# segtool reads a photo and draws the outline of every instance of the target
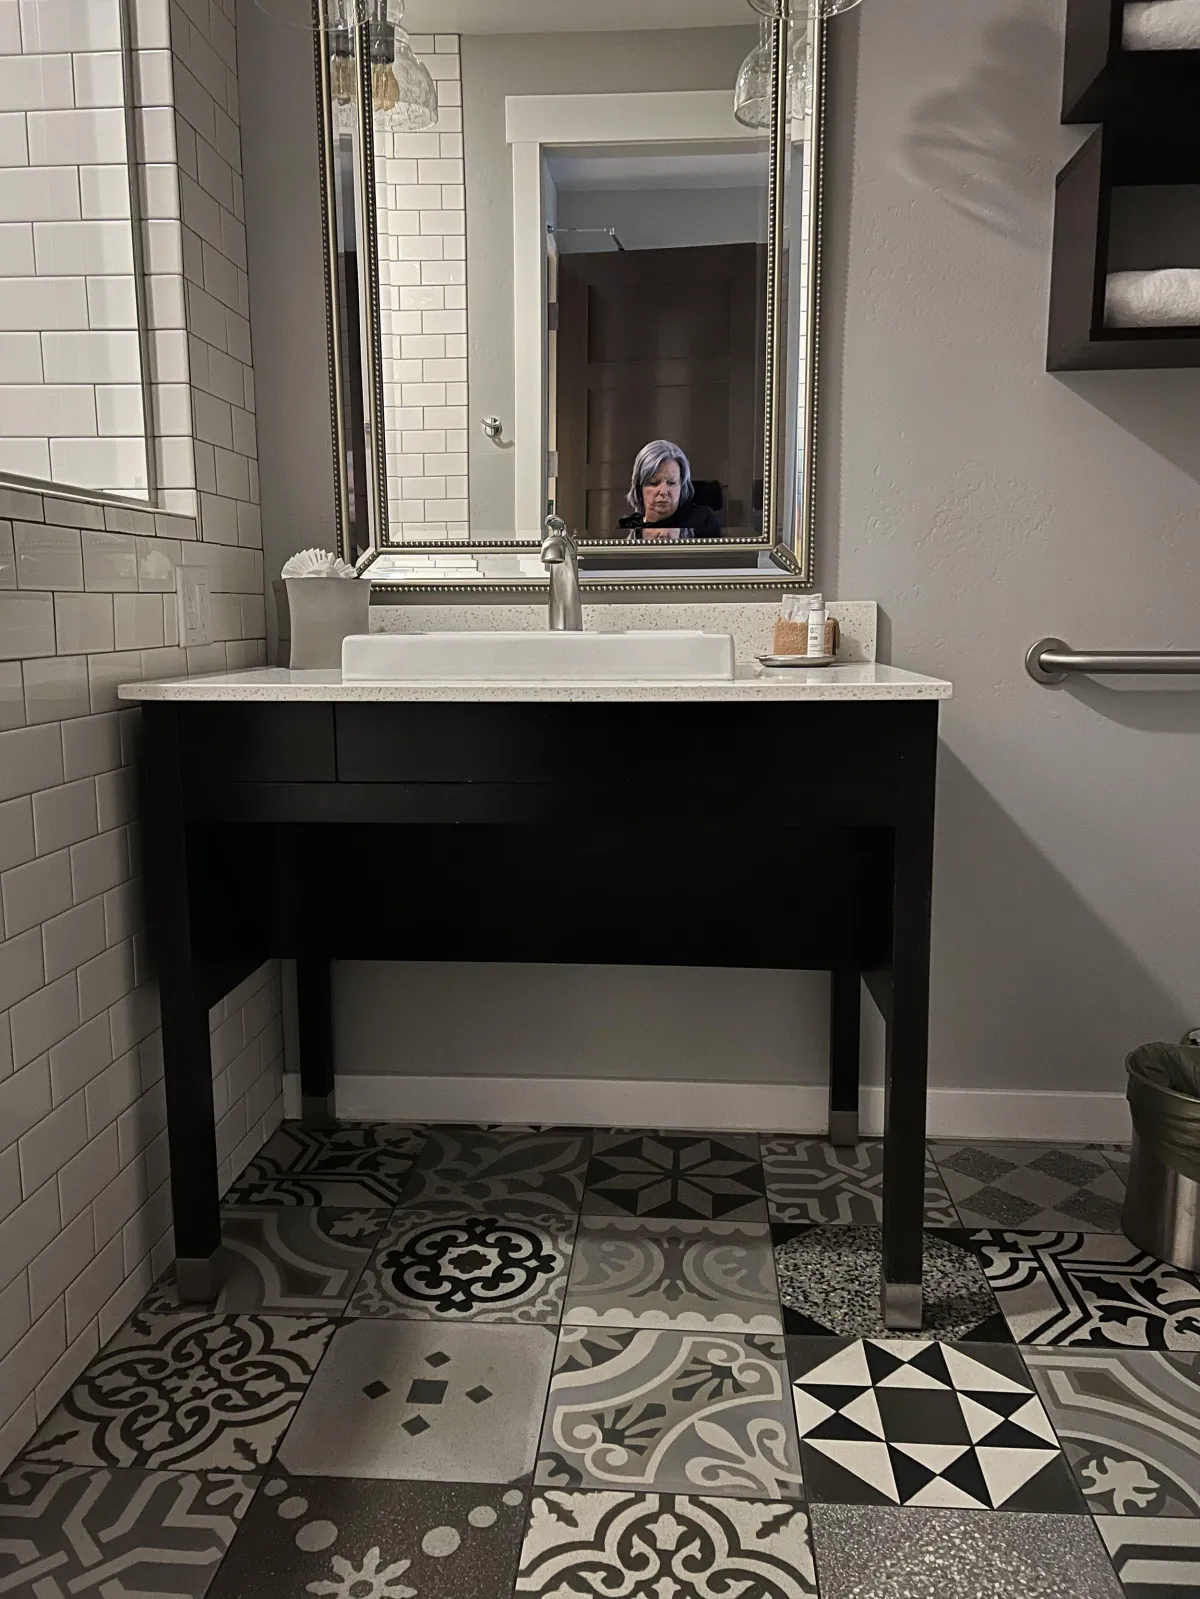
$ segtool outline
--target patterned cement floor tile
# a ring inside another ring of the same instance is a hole
[[[1030,1348],[1024,1352],[1028,1367],[1093,1513],[1126,1516],[1200,1516],[1200,1355],[1176,1355],[1157,1352]]]
[[[1038,1231],[1062,1229],[1107,1233],[1119,1233],[1125,1185],[1101,1152],[1082,1146],[1070,1148],[1032,1144],[933,1144],[935,1160],[964,1225],[975,1227],[1004,1227]]]
[[[786,1332],[797,1335],[858,1337],[875,1336],[927,1338],[995,1343],[1012,1342],[978,1255],[965,1232],[926,1232],[923,1269],[924,1315],[922,1328],[909,1334],[885,1329],[881,1311],[882,1233],[879,1228],[832,1226],[810,1227],[774,1226],[775,1262]]]
[[[667,1327],[772,1333],[782,1332],[769,1229],[765,1223],[638,1219],[627,1217],[586,1217],[579,1226],[563,1321],[574,1325]]]
[[[1083,1515],[987,1514],[971,1511],[820,1504],[812,1507],[812,1526],[822,1599],[1122,1599],[1121,1589],[1091,1519]]]
[[[318,1313],[337,1317],[344,1309],[369,1257],[388,1213],[377,1209],[351,1210],[304,1207],[274,1210],[258,1208],[226,1209],[222,1216],[223,1244],[219,1259],[220,1293],[212,1309],[219,1313],[266,1312],[281,1314]],[[167,1314],[190,1309],[178,1301],[173,1270],[151,1291],[141,1308],[148,1313]]]
[[[1200,1351],[1200,1281],[1192,1274],[1154,1260],[1121,1237],[1073,1232],[1020,1233],[981,1232],[971,1235],[981,1252],[988,1278],[1017,1343],[1044,1346],[1070,1345]]]
[[[710,1491],[717,1495],[762,1499],[800,1498],[799,1458],[782,1339],[766,1336],[664,1331],[564,1328],[559,1343],[535,1478],[539,1485],[566,1489],[587,1487],[656,1490],[664,1492]]]
[[[0,1482],[0,1593],[44,1599],[65,1599],[69,1595],[95,1595],[99,1599],[151,1596],[155,1599],[202,1599],[254,1496],[257,1478],[221,1473],[115,1471],[23,1463],[12,1468]]]
[[[1119,1576],[1127,1599],[1200,1599],[1200,1520],[1192,1517],[1147,1519],[1123,1516],[1098,1516],[1096,1524]]]
[[[756,1135],[689,1133],[647,1133],[618,1131],[596,1135],[594,1154],[588,1171],[585,1215],[630,1215],[635,1217],[710,1220],[767,1220],[764,1182]]]
[[[137,1313],[92,1362],[47,1419],[23,1453],[30,1460],[154,1469],[253,1470],[267,1464],[294,1414],[331,1337],[334,1324],[324,1319],[256,1315],[154,1316]]]
[[[285,1123],[244,1171],[227,1198],[231,1205],[366,1207],[392,1207],[399,1201],[424,1143],[424,1130],[397,1124],[345,1124],[326,1130],[307,1129],[298,1123]]]
[[[298,1476],[467,1481],[512,1484],[527,1480],[532,1470],[555,1348],[550,1328],[360,1320],[342,1324],[279,1452],[281,1469]]]
[[[789,1136],[764,1137],[761,1148],[770,1216],[773,1222],[878,1225],[882,1224],[883,1142],[863,1142],[853,1148],[837,1147],[825,1141]],[[959,1227],[958,1215],[930,1154],[926,1157],[925,1222],[930,1227]]]
[[[404,1207],[393,1214],[353,1297],[348,1313],[355,1316],[462,1321],[559,1323],[576,1225],[575,1218],[552,1212],[527,1219],[516,1219],[446,1205]]]
[[[807,1513],[795,1504],[667,1494],[549,1491],[536,1493],[515,1592],[550,1599],[611,1595],[644,1596],[648,1599],[717,1599],[717,1595],[747,1599],[814,1599],[817,1592]]]
[[[1085,1507],[1047,1415],[1014,1346],[959,1345],[917,1340],[830,1340],[806,1338],[787,1341],[806,1492],[810,1501],[1050,1513],[1082,1513]]]
[[[450,1483],[412,1483],[288,1477],[268,1475],[207,1599],[306,1599],[311,1595],[340,1599],[416,1599],[511,1599],[528,1505],[525,1489]]]
[[[570,1216],[578,1215],[592,1134],[575,1129],[495,1128],[460,1126],[436,1126],[429,1129],[424,1149],[404,1196],[405,1206],[447,1203],[478,1210],[492,1210],[511,1217],[555,1211]]]

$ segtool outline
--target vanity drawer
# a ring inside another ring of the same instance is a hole
[[[334,782],[337,776],[333,708],[328,704],[314,705],[279,703],[260,705],[236,704],[181,705],[179,716],[182,767],[185,782],[209,787],[215,783]]]

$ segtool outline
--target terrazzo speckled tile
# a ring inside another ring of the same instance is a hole
[[[267,1464],[292,1419],[332,1336],[334,1323],[323,1319],[258,1315],[135,1315],[75,1382],[23,1452],[28,1460],[155,1469],[253,1470]]]
[[[810,1501],[1083,1514],[1084,1504],[1050,1422],[1014,1346],[956,1345],[925,1340],[846,1340],[788,1339],[788,1354],[807,1497]]]
[[[938,1168],[965,1226],[1015,1228],[1040,1231],[1058,1229],[1113,1233],[1120,1230],[1125,1185],[1101,1153],[1083,1146],[1070,1148],[1033,1144],[934,1144],[932,1148]]]
[[[564,1328],[560,1337],[535,1478],[540,1486],[569,1489],[585,1487],[693,1492],[762,1499],[792,1499],[801,1497],[799,1458],[782,1339],[764,1336],[621,1329]]]
[[[627,1215],[644,1218],[710,1220],[767,1220],[764,1182],[756,1135],[692,1133],[651,1133],[618,1131],[596,1134],[593,1157],[588,1171],[584,1215]]]
[[[525,1214],[538,1215],[552,1210],[571,1217],[578,1213],[592,1135],[575,1129],[504,1127],[436,1126],[429,1129],[424,1149],[403,1197],[405,1206],[452,1204],[471,1209],[491,1211],[511,1217]]]
[[[222,1215],[222,1246],[218,1260],[219,1295],[211,1307],[217,1314],[260,1311],[278,1314],[341,1314],[365,1266],[388,1213],[380,1209],[351,1210],[304,1207],[269,1209],[257,1207],[225,1210]],[[173,1270],[153,1288],[141,1308],[147,1313],[169,1314],[192,1309],[178,1300]]]
[[[573,1325],[667,1327],[778,1333],[782,1330],[769,1231],[765,1223],[637,1219],[630,1217],[585,1217],[579,1226],[563,1321]]]
[[[227,1196],[229,1205],[304,1206],[359,1208],[395,1206],[401,1195],[424,1143],[424,1130],[403,1124],[340,1124],[328,1130],[311,1130],[297,1123],[285,1123],[250,1163]]]
[[[1082,1515],[986,1514],[970,1511],[816,1504],[810,1511],[822,1599],[1122,1599],[1121,1589],[1092,1520]]]
[[[787,1135],[761,1139],[761,1147],[770,1217],[773,1222],[879,1226],[882,1221],[883,1142],[869,1141],[847,1149],[828,1142]],[[925,1223],[931,1227],[958,1227],[958,1215],[930,1154],[926,1156]]]
[[[285,1477],[269,1473],[207,1599],[359,1599],[468,1599],[510,1599],[528,1507],[526,1490],[495,1485],[475,1486],[452,1482],[416,1483]]]
[[[1163,1349],[1200,1352],[1200,1280],[1194,1275],[1152,1259],[1122,1237],[1074,1232],[1019,1233],[981,1232],[971,1235],[979,1249],[990,1284],[1015,1339],[1021,1344]]]
[[[925,1232],[923,1267],[923,1328],[908,1333],[885,1329],[881,1313],[882,1231],[877,1228],[834,1226],[809,1227],[773,1226],[772,1233],[785,1332],[798,1335],[859,1337],[878,1336],[946,1339],[951,1341],[1012,1342],[1012,1337],[992,1293],[980,1259],[965,1232]]]
[[[519,1483],[530,1476],[555,1348],[553,1331],[540,1326],[488,1326],[358,1319],[341,1325],[280,1450],[279,1466],[292,1475],[318,1476]]]
[[[257,1485],[256,1477],[226,1473],[116,1471],[23,1463],[13,1467],[0,1481],[0,1592],[40,1599],[65,1599],[69,1595],[95,1595],[100,1599],[151,1596],[155,1599],[202,1599],[247,1510]]]
[[[1200,1518],[1162,1518],[1148,1519],[1122,1516],[1099,1516],[1096,1524],[1122,1583],[1126,1599],[1200,1599]]]
[[[606,1595],[670,1599],[815,1599],[817,1591],[807,1513],[794,1504],[682,1495],[552,1491],[536,1492],[522,1554],[516,1593],[558,1599]]]
[[[511,1218],[444,1205],[403,1207],[392,1215],[350,1304],[349,1315],[451,1321],[559,1323],[577,1222],[574,1217],[551,1211],[538,1216]]]
[[[1129,1516],[1200,1516],[1200,1355],[1176,1355],[1150,1351],[1028,1348],[1025,1360],[1093,1513]]]

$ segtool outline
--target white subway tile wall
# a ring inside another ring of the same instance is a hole
[[[437,82],[440,115],[435,128],[423,133],[384,132],[377,135],[376,172],[389,525],[394,537],[418,541],[429,538],[466,540],[469,534],[466,237],[460,42],[457,35],[412,36],[412,48]]]

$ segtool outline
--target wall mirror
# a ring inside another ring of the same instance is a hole
[[[663,585],[762,586],[811,582],[824,22],[798,0],[384,0],[313,0],[324,194],[332,396],[340,548],[383,588],[537,589],[546,581],[539,555],[547,515],[560,515],[578,538],[584,582],[617,589]]]

